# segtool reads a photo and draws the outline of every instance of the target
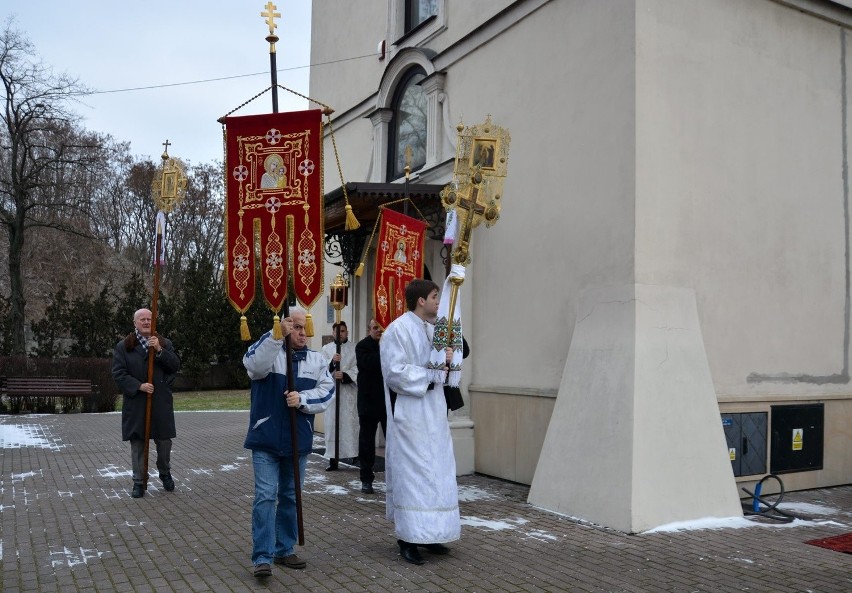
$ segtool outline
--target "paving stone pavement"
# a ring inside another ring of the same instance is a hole
[[[376,495],[361,495],[357,469],[345,465],[339,472],[324,472],[325,462],[317,454],[310,457],[303,495],[306,545],[296,550],[309,563],[305,571],[274,566],[272,578],[257,583],[250,572],[250,523],[253,483],[249,452],[242,448],[248,412],[176,413],[178,435],[173,452],[174,493],[165,492],[155,476],[145,498],[131,499],[129,444],[120,441],[120,414],[0,416],[0,500],[2,592],[240,592],[244,591],[393,592],[670,592],[852,592],[852,555],[806,545],[804,541],[852,532],[852,486],[788,493],[784,499],[802,520],[792,526],[759,520],[749,527],[674,531],[629,535],[540,510],[526,503],[528,487],[478,475],[458,478],[464,531],[449,556],[428,556],[425,566],[408,565],[398,555],[392,526],[384,517],[383,483],[377,482]],[[18,436],[28,444],[16,447]]]

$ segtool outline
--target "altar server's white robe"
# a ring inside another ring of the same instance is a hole
[[[339,458],[344,459],[358,457],[359,423],[357,405],[357,378],[358,372],[355,353],[355,345],[350,341],[341,344],[341,370],[352,379],[352,383],[340,383],[340,389],[336,396],[339,402],[341,419],[339,433],[340,438],[339,451]],[[330,459],[335,456],[335,445],[336,403],[332,403],[324,412],[325,443],[326,447],[324,457]],[[336,352],[336,344],[332,342],[327,344],[322,348],[321,352],[328,365]]]
[[[414,544],[451,542],[460,538],[460,521],[455,459],[447,414],[447,407],[441,384],[428,391],[427,365],[431,347],[433,327],[409,311],[390,324],[379,342],[387,411],[386,464],[386,517],[394,522],[398,539]],[[398,393],[392,414],[389,389]]]

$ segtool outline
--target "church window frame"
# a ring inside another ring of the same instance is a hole
[[[400,78],[390,106],[392,113],[388,146],[387,181],[392,181],[403,177],[405,164],[405,146],[411,146],[412,150],[411,173],[423,168],[427,163],[428,128],[427,97],[420,84],[428,75],[423,68],[415,65],[407,69]],[[403,143],[402,133],[406,134],[407,138],[416,140],[416,143]],[[401,117],[402,112],[410,114],[406,117]],[[408,112],[402,108],[407,106]],[[411,111],[412,107],[418,111]],[[412,100],[417,103],[412,105]]]
[[[386,37],[398,50],[407,47],[417,47],[428,41],[446,29],[446,0],[388,0],[388,20]],[[421,9],[423,1],[428,3],[428,7]]]

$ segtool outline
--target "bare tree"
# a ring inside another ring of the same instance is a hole
[[[131,272],[136,272],[146,277],[150,274],[153,257],[153,238],[156,207],[151,197],[151,185],[156,172],[156,165],[150,160],[136,161],[126,155],[113,160],[109,183],[104,185],[98,195],[95,206],[97,218],[101,223],[102,236],[106,243],[121,256]]]
[[[56,74],[35,57],[34,47],[25,36],[14,28],[14,21],[9,18],[0,36],[0,88],[3,110],[0,116],[0,224],[6,232],[9,244],[8,259],[10,294],[9,322],[12,338],[12,353],[24,354],[25,301],[24,280],[24,246],[29,232],[39,226],[83,237],[95,237],[92,227],[91,193],[96,179],[102,178],[108,157],[104,152],[106,138],[85,131],[78,124],[79,120],[69,106],[87,92],[85,88],[67,74]]]
[[[206,262],[213,275],[213,279],[217,279],[222,263],[223,253],[224,227],[222,223],[224,215],[224,181],[221,171],[221,164],[211,163],[188,168],[188,185],[184,201],[169,216],[168,258],[171,263],[167,265],[167,285],[173,290],[181,281],[181,276],[191,261]]]

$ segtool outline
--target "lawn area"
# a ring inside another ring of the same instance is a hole
[[[199,391],[174,392],[174,411],[202,411],[225,410],[248,410],[250,402],[248,389],[241,390]],[[116,406],[116,410],[121,410],[121,399],[120,396]]]
[[[174,411],[199,411],[222,410],[248,410],[250,406],[250,392],[247,388],[240,390],[206,391],[174,392]]]

